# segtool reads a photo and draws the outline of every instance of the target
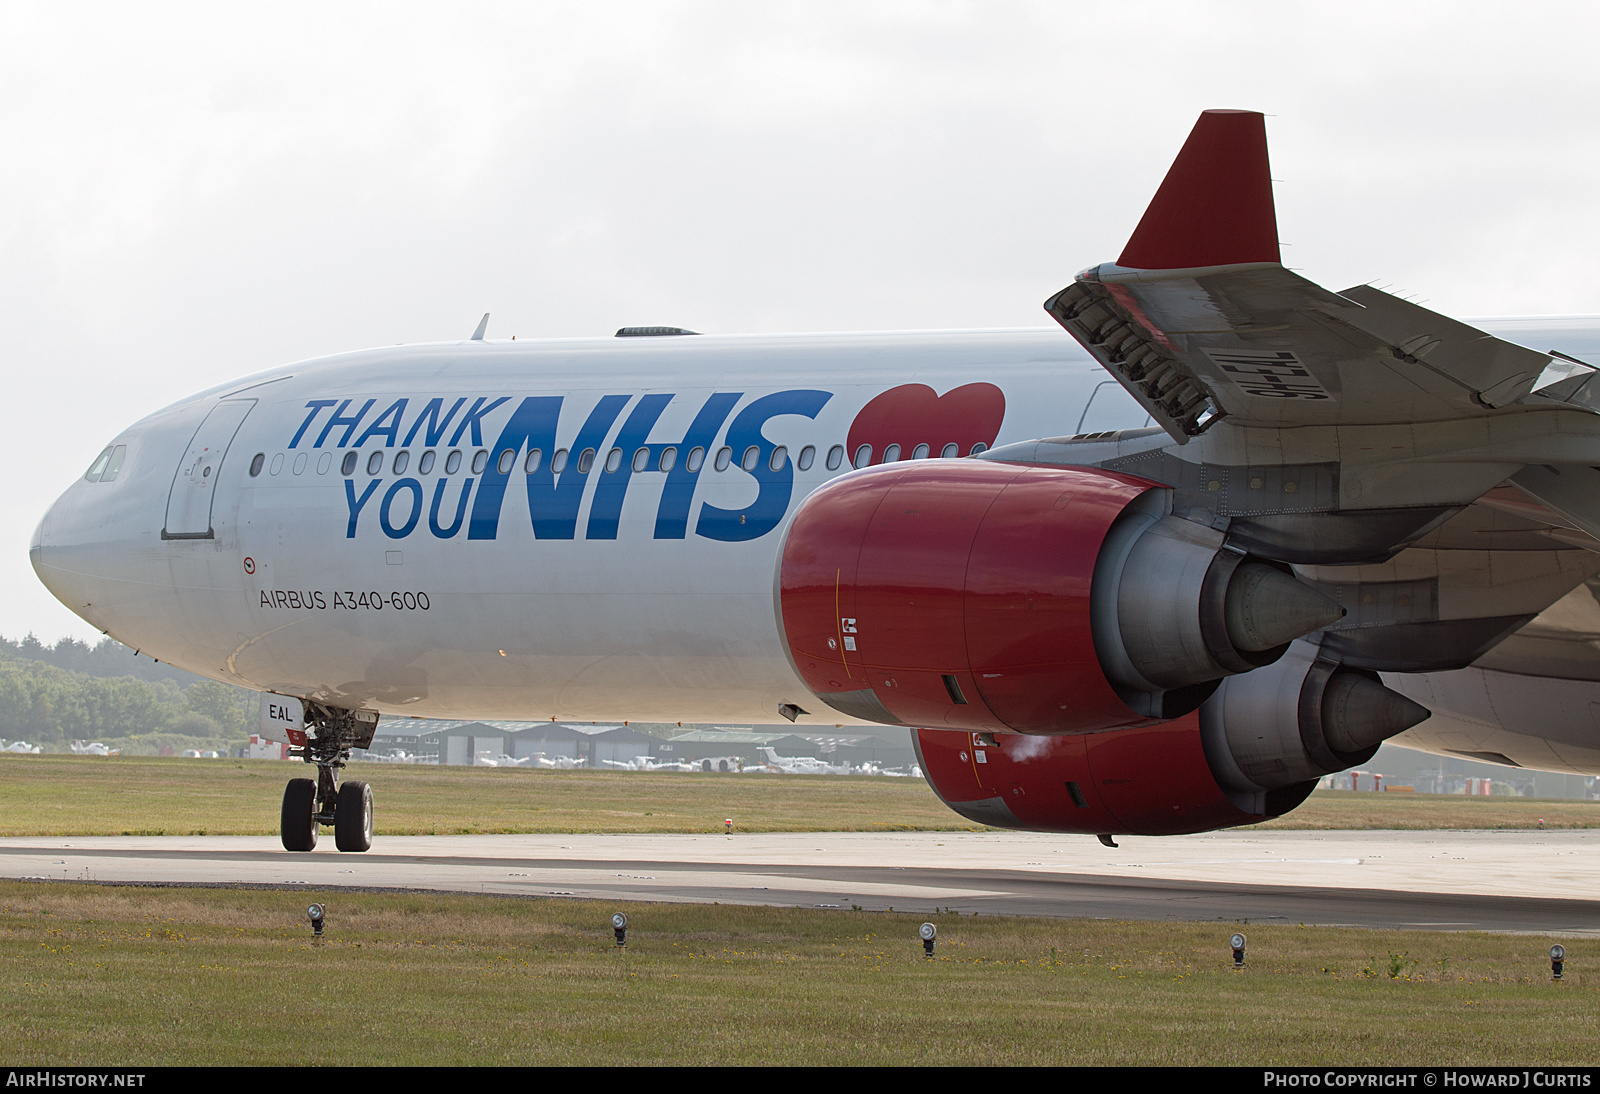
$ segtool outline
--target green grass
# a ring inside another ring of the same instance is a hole
[[[503,769],[418,765],[358,764],[346,769],[347,777],[368,780],[375,790],[377,830],[386,835],[497,833],[690,833],[720,830],[727,817],[743,832],[937,830],[981,830],[944,806],[921,779],[873,777],[752,775]],[[309,765],[278,761],[0,754],[0,836],[161,834],[277,835],[283,785],[288,779],[315,775]],[[1259,827],[1298,829],[1396,829],[1600,827],[1600,802],[1318,791],[1295,812]]]
[[[345,768],[345,777],[368,780],[374,788],[377,831],[387,835],[499,833],[690,833],[720,830],[730,817],[741,831],[979,830],[940,802],[921,779],[849,776],[738,775],[482,768],[368,763]],[[277,835],[283,786],[289,778],[315,777],[315,768],[299,762],[0,754],[0,836],[157,834]]]
[[[1545,938],[1251,925],[1248,968],[1232,972],[1225,937],[1236,926],[941,916],[937,959],[924,961],[914,930],[925,915],[720,906],[617,904],[420,894],[132,888],[73,883],[0,882],[0,1014],[12,1066],[210,1064],[1281,1064],[1592,1064],[1599,1030],[1600,941],[1569,939],[1567,981],[1550,982]],[[311,899],[328,903],[329,934],[316,945],[301,915]],[[620,908],[632,919],[626,954],[616,949],[606,919]]]

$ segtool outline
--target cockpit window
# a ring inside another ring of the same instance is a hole
[[[85,480],[93,482],[99,480],[110,459],[114,448],[108,447],[98,455],[85,476]]]
[[[109,446],[98,455],[85,476],[86,481],[94,481],[109,482],[115,479],[123,463],[127,445]]]

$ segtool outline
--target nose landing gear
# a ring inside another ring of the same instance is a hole
[[[377,713],[326,707],[308,700],[304,705],[306,744],[290,748],[290,754],[318,767],[318,779],[293,779],[287,784],[283,799],[280,833],[286,851],[310,851],[315,847],[320,826],[333,826],[336,846],[342,852],[364,852],[370,848],[373,830],[373,797],[369,784],[352,780],[340,786],[337,777],[349,758],[351,747],[369,747],[377,725]]]

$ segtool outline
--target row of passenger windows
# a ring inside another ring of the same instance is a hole
[[[633,472],[670,471],[677,466],[678,452],[676,445],[655,449],[647,445],[635,450],[630,464]],[[510,474],[517,464],[518,449],[506,448],[498,456],[495,469],[501,474]],[[415,474],[431,475],[440,461],[435,450],[424,451],[417,460]],[[755,472],[761,459],[760,446],[751,445],[743,452],[738,465],[747,472]],[[387,450],[373,450],[364,461],[367,475],[383,473]],[[443,474],[457,474],[465,459],[463,450],[452,450],[443,457]],[[699,472],[706,458],[706,448],[695,446],[684,457],[687,471]],[[339,469],[344,476],[354,475],[362,462],[360,452],[352,450],[345,453]],[[624,457],[623,449],[613,447],[606,455],[602,466],[608,474],[621,470]],[[858,446],[851,459],[853,468],[865,467],[873,462],[873,446],[866,444]],[[566,469],[570,456],[569,449],[559,449],[550,456],[549,470],[558,476]],[[818,449],[809,444],[801,449],[795,461],[798,469],[805,472],[813,466]],[[598,451],[587,447],[576,457],[578,473],[588,474],[596,461]],[[711,463],[716,471],[726,471],[733,463],[733,449],[724,446],[717,451]],[[544,458],[541,448],[529,449],[521,463],[526,473],[537,472]],[[393,454],[391,473],[400,476],[411,468],[411,453],[404,450]],[[826,454],[825,465],[829,471],[838,470],[844,461],[845,446],[835,444]],[[788,448],[782,445],[773,449],[767,461],[770,470],[779,471],[789,459]],[[490,451],[480,449],[474,453],[469,466],[473,474],[483,474],[489,465]],[[902,457],[902,445],[890,444],[882,453],[881,463],[898,462]],[[259,476],[268,463],[266,453],[257,453],[250,463],[249,475]],[[268,473],[277,476],[284,469],[285,453],[273,455]],[[291,471],[298,476],[306,469],[309,453],[296,454]],[[923,443],[914,447],[909,459],[922,459],[931,456],[930,445]],[[318,460],[317,474],[327,474],[333,453],[324,451]],[[950,442],[939,452],[942,459],[960,456],[959,445]],[[969,456],[984,452],[988,446],[980,441],[970,447]],[[102,477],[114,477],[114,468]],[[115,459],[120,467],[120,446]],[[91,467],[91,480],[97,474]]]

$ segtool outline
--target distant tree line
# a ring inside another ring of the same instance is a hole
[[[183,689],[204,678],[137,653],[132,649],[108,637],[104,637],[94,646],[65,636],[52,646],[42,643],[31,633],[18,642],[0,636],[0,658],[8,654],[15,658],[40,662],[73,672],[98,677],[131,677],[148,682],[171,681]]]
[[[18,642],[0,637],[0,738],[61,745],[74,740],[110,740],[159,734],[242,740],[254,726],[257,698],[250,690],[212,681],[141,656],[108,637],[92,647],[68,637],[49,647],[30,635]]]

